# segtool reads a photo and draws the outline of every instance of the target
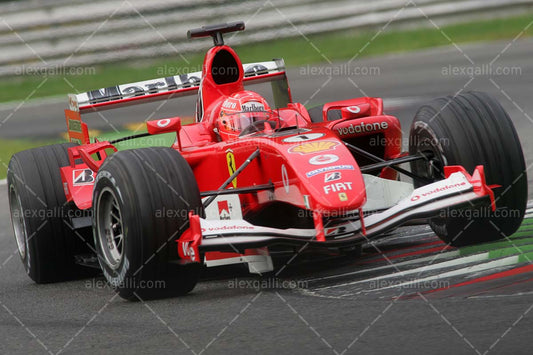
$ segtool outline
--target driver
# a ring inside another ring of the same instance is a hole
[[[270,107],[264,98],[255,92],[246,90],[235,93],[230,96],[223,102],[217,123],[218,132],[223,141],[234,139],[240,136],[256,132],[276,128],[277,121],[272,120],[272,115]]]

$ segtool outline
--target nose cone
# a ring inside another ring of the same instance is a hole
[[[331,214],[342,214],[361,207],[366,201],[366,195],[363,177],[355,160],[350,152],[338,138],[325,136],[321,139],[297,143],[287,148],[287,159],[294,168],[301,183],[302,193],[308,192],[309,208]]]

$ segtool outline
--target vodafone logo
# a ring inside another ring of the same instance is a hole
[[[168,119],[162,119],[157,121],[157,126],[161,128],[167,127],[170,124],[171,120],[167,118]]]
[[[413,202],[420,200],[422,198],[426,198],[436,194],[442,194],[450,190],[458,189],[467,185],[467,183],[463,181],[463,182],[436,187],[435,189],[425,192],[421,193],[421,197],[420,195],[416,195],[412,196],[410,200]]]
[[[359,106],[349,106],[345,108],[350,112],[355,114],[360,113],[361,110]]]
[[[364,121],[356,124],[351,124],[346,127],[340,127],[336,129],[340,136],[353,134],[366,133],[387,130],[389,127],[388,123],[384,121],[383,122],[365,123]]]

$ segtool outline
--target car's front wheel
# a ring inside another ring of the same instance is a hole
[[[96,248],[100,265],[107,280],[120,296],[130,300],[165,297],[185,294],[193,289],[197,281],[200,268],[199,264],[180,265],[176,241],[189,226],[188,212],[203,215],[203,210],[199,192],[193,173],[186,160],[174,149],[158,147],[121,151],[106,159],[98,173],[93,194],[93,228]]]
[[[481,209],[453,210],[443,211],[442,215],[430,220],[431,227],[442,240],[453,245],[458,246],[490,241],[508,237],[518,229],[524,216],[527,202],[527,181],[525,161],[519,139],[511,119],[499,103],[493,97],[481,92],[471,92],[453,97],[445,97],[436,99],[421,107],[416,114],[410,129],[409,154],[424,154],[427,159],[413,162],[410,167],[418,175],[434,180],[443,179],[443,166],[448,165],[461,165],[471,174],[477,165],[484,165],[486,180],[489,185],[498,185],[493,190],[495,194],[496,211],[492,211],[489,206]],[[416,188],[421,183],[415,183]]]

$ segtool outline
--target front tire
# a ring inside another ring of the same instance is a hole
[[[93,197],[93,226],[96,248],[100,265],[107,280],[122,297],[130,300],[167,297],[186,294],[193,289],[197,281],[201,264],[180,265],[176,241],[188,227],[188,213],[192,210],[195,214],[204,215],[199,192],[194,175],[186,160],[174,149],[157,147],[122,151],[114,154],[104,162],[97,175]]]
[[[511,120],[503,108],[493,97],[481,92],[470,92],[461,95],[436,99],[421,107],[416,114],[410,129],[409,154],[424,153],[428,159],[411,163],[412,170],[415,174],[435,180],[443,179],[442,168],[446,165],[461,165],[471,174],[477,165],[484,165],[487,184],[501,186],[494,189],[497,210],[493,213],[488,206],[478,210],[471,210],[468,216],[456,210],[443,211],[442,215],[429,221],[430,226],[443,241],[455,246],[460,246],[496,240],[510,236],[517,230],[523,219],[527,202],[527,181],[525,161],[518,136]],[[421,186],[415,182],[415,187]]]

